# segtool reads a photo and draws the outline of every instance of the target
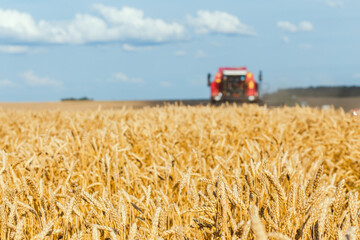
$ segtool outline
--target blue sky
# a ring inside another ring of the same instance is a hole
[[[228,0],[218,1],[212,0],[174,1],[158,0],[146,1],[134,0],[130,1],[40,0],[25,1],[13,0],[0,0],[0,101],[58,101],[62,98],[87,96],[96,100],[140,100],[163,99],[189,99],[208,98],[210,92],[206,84],[206,76],[208,72],[214,74],[219,66],[246,66],[257,75],[259,70],[263,70],[264,80],[261,87],[263,92],[273,91],[279,88],[324,85],[359,85],[360,77],[360,0],[276,0],[242,1]]]

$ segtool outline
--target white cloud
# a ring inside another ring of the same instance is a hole
[[[285,44],[288,44],[290,41],[289,37],[285,36],[284,37],[283,35],[282,40]]]
[[[123,44],[122,48],[126,51],[135,51],[137,48],[129,44]]]
[[[113,82],[119,82],[135,84],[142,84],[144,83],[143,79],[139,78],[131,78],[120,72],[114,74],[113,78],[112,78],[108,81]]]
[[[63,83],[59,81],[51,79],[47,77],[40,77],[33,73],[34,72],[30,70],[28,71],[21,74],[21,75],[23,78],[26,85],[33,86],[49,86],[58,87],[62,85]]]
[[[16,87],[17,85],[17,84],[7,79],[4,79],[0,80],[0,86],[5,87]]]
[[[39,30],[37,25],[36,23],[30,14],[19,12],[15,10],[6,10],[0,9],[0,34],[3,35],[11,37],[31,36],[35,36],[39,34],[38,30]]]
[[[123,50],[131,52],[130,51],[148,50],[151,50],[155,48],[151,46],[136,46],[128,44],[123,44],[122,49],[123,47]]]
[[[172,84],[168,81],[162,81],[161,83],[160,81],[160,86],[163,87],[170,87],[171,85]]]
[[[303,21],[299,23],[299,31],[313,31],[314,29],[313,24],[311,22],[307,21]]]
[[[314,29],[313,25],[312,23],[308,21],[304,21],[300,22],[298,26],[288,21],[278,21],[277,23],[277,27],[286,32],[291,32],[293,33],[301,31],[313,31]]]
[[[129,7],[124,7],[120,10],[114,7],[110,7],[99,4],[95,4],[94,7],[108,22],[110,24],[117,30],[120,35],[124,35],[130,39],[139,39],[143,41],[160,42],[165,42],[171,40],[175,40],[184,38],[185,30],[183,26],[177,23],[166,23],[164,20],[158,19],[145,18],[142,10],[137,9]]]
[[[228,13],[219,11],[212,12],[204,10],[199,10],[196,17],[188,16],[187,19],[188,24],[194,28],[195,32],[199,34],[218,33],[226,34],[247,35],[256,35],[256,32],[250,27],[241,22],[237,17]]]
[[[297,27],[295,25],[288,21],[278,21],[277,23],[277,27],[278,27],[283,30],[289,32],[297,32]]]
[[[79,44],[93,42],[129,41],[159,43],[182,39],[185,37],[185,30],[183,26],[177,23],[168,23],[160,19],[145,18],[143,12],[138,9],[128,7],[124,7],[120,9],[99,4],[95,4],[93,7],[100,16],[94,16],[87,14],[76,14],[72,20],[54,22],[44,20],[36,21],[30,14],[14,10],[8,10],[0,9],[0,38],[7,39],[11,39],[20,42],[40,42],[60,44]]]
[[[337,7],[343,7],[344,5],[344,0],[323,0],[323,2],[325,2],[328,6],[336,8]]]
[[[0,45],[0,53],[4,53],[15,54],[25,53],[29,51],[29,47],[25,46],[11,45]]]

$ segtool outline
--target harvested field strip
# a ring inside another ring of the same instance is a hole
[[[360,237],[359,219],[360,155],[360,120],[340,110],[329,109],[325,111],[309,108],[267,108],[254,105],[210,107],[190,107],[169,105],[164,107],[135,109],[83,111],[18,111],[4,110],[0,112],[0,182],[1,194],[0,211],[0,239],[221,239],[335,239]]]

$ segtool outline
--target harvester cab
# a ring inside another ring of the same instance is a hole
[[[215,76],[212,82],[210,72],[207,77],[208,85],[211,90],[211,94],[210,99],[211,103],[223,102],[227,101],[232,102],[249,102],[251,103],[260,101],[259,95],[259,91],[258,82],[255,81],[254,76],[252,72],[248,71],[246,67],[221,67],[215,75]],[[260,81],[262,81],[262,72],[260,71],[258,79]]]

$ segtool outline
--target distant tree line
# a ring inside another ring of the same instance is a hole
[[[290,97],[294,96],[299,97],[355,97],[360,96],[360,87],[358,86],[338,86],[334,87],[330,86],[319,86],[319,87],[297,88],[295,88],[281,89],[274,93],[269,94],[264,94],[264,98],[266,95],[269,96],[267,97],[276,95],[278,97]]]
[[[71,97],[67,98],[62,98],[61,101],[93,101],[93,99],[87,97],[73,98],[75,97]]]

